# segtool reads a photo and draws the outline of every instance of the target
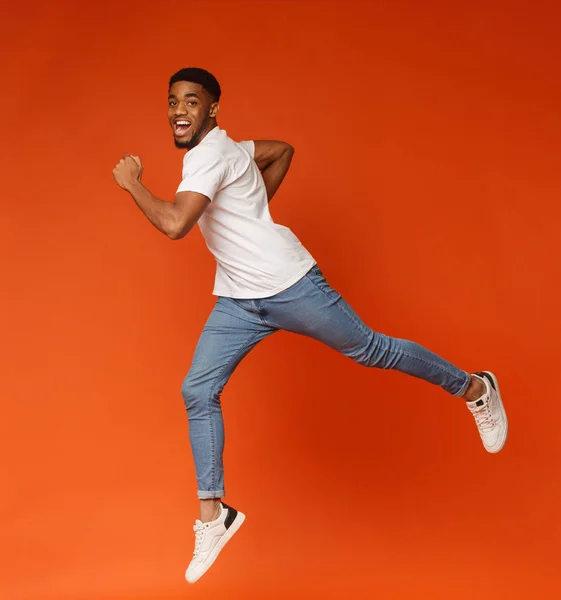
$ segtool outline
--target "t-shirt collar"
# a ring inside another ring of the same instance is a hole
[[[198,145],[204,144],[207,140],[210,140],[215,136],[221,131],[218,125],[216,125],[213,129],[209,131],[203,139]]]

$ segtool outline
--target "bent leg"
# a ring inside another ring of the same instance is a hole
[[[223,498],[225,494],[223,460],[224,438],[224,429],[220,399],[223,388],[239,363],[257,343],[276,330],[264,324],[257,314],[250,311],[245,301],[238,301],[227,298],[219,298],[205,326],[198,343],[190,370],[182,385],[182,394],[185,402],[189,423],[189,433],[196,471],[199,499]]]

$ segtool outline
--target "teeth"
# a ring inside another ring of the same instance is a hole
[[[178,121],[177,120],[176,125],[189,125],[187,126],[191,125],[191,123],[187,121]]]

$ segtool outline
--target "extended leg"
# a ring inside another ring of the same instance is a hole
[[[374,331],[363,322],[340,294],[331,288],[319,270],[315,268],[306,275],[299,283],[273,298],[263,301],[263,306],[268,316],[267,322],[279,328],[286,329],[318,340],[365,366],[397,370],[430,382],[441,387],[455,396],[464,396],[470,387],[471,379],[470,375],[434,353],[414,342],[390,337]]]
[[[415,342],[391,337],[375,332],[365,324],[339,294],[331,288],[318,268],[314,268],[298,283],[275,297],[263,301],[262,308],[267,317],[267,322],[273,326],[305,335],[321,341],[361,364],[366,366],[397,370],[438,385],[451,394],[464,398],[475,419],[484,447],[493,454],[501,450],[506,440],[508,429],[508,424],[497,380],[493,373],[485,371],[471,375]]]

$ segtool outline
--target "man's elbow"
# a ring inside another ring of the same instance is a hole
[[[189,232],[191,228],[183,224],[179,223],[174,223],[167,228],[165,232],[169,239],[174,241],[179,240],[185,237]]]

